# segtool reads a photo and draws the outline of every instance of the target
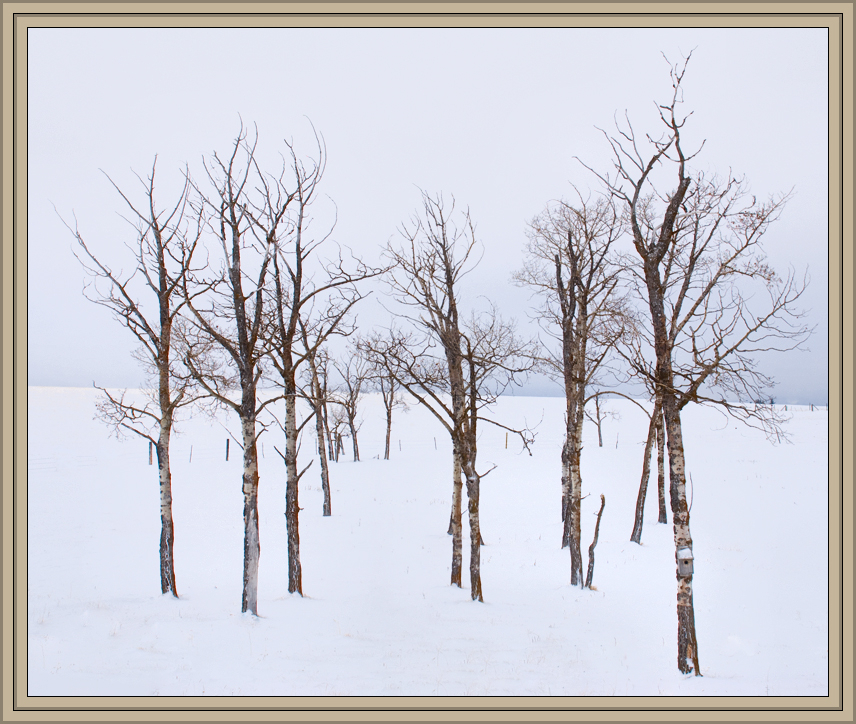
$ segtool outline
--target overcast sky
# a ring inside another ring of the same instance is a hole
[[[685,80],[684,110],[695,112],[684,131],[688,148],[707,140],[697,168],[743,174],[758,197],[794,189],[795,195],[765,240],[771,262],[779,269],[809,270],[812,284],[805,298],[817,330],[806,351],[764,360],[780,383],[773,394],[782,402],[826,402],[828,395],[828,259],[827,220],[828,170],[827,30],[823,29],[30,29],[28,36],[28,385],[135,386],[141,381],[129,332],[81,294],[86,277],[71,252],[73,239],[53,208],[70,221],[75,214],[82,233],[98,256],[128,269],[123,243],[133,241],[133,229],[118,216],[122,202],[99,168],[132,194],[158,154],[158,174],[165,201],[179,187],[183,165],[201,174],[201,156],[228,149],[243,121],[258,126],[261,157],[275,158],[285,138],[294,139],[299,153],[313,152],[309,118],[326,141],[329,159],[322,190],[328,195],[318,213],[339,214],[333,238],[370,262],[419,204],[419,188],[453,195],[470,209],[486,251],[467,295],[486,294],[499,301],[503,312],[525,320],[530,294],[509,284],[510,274],[521,265],[526,224],[549,200],[570,196],[570,184],[597,189],[597,181],[573,157],[597,168],[608,168],[610,150],[596,127],[611,128],[614,114],[627,110],[637,129],[660,135],[654,102],[670,98],[667,57],[674,61],[694,51]],[[386,321],[377,294],[358,311],[363,327]]]

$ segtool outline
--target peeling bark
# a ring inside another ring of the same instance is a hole
[[[299,553],[299,518],[297,454],[296,393],[295,389],[290,392],[286,389],[285,410],[285,432],[286,436],[285,449],[285,463],[287,472],[286,489],[286,508],[285,512],[287,533],[288,565],[288,593],[299,593],[302,597],[302,569]]]
[[[481,538],[479,520],[479,496],[480,478],[475,470],[474,460],[467,460],[462,466],[466,480],[468,499],[468,514],[470,526],[470,540],[471,544],[470,559],[470,574],[471,596],[472,600],[484,601],[480,573],[480,544]]]
[[[174,597],[178,597],[175,579],[173,550],[174,542],[174,526],[172,514],[171,475],[169,460],[170,427],[166,417],[161,417],[160,432],[157,447],[157,453],[159,473],[161,528],[159,554],[160,552],[160,576],[162,593],[170,592]]]
[[[449,530],[449,534],[453,537],[451,576],[450,585],[462,586],[462,480],[460,455],[456,449],[453,453],[453,499]]]
[[[258,615],[258,569],[260,553],[258,513],[258,485],[259,481],[254,416],[242,418],[242,434],[244,447],[243,466],[243,489],[244,505],[243,509],[244,525],[244,551],[242,611]],[[253,395],[253,410],[255,407],[255,395]]]

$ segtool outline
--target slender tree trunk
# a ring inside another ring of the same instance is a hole
[[[471,549],[470,556],[470,573],[471,599],[484,602],[480,574],[480,552],[481,538],[479,520],[479,493],[480,479],[475,470],[475,456],[471,451],[467,451],[462,457],[462,468],[466,481],[468,500],[468,514],[470,526]]]
[[[323,421],[324,429],[326,433],[328,452],[328,459],[332,461],[335,457],[333,435],[329,426],[328,408],[326,399],[322,401]]]
[[[174,597],[178,597],[175,580],[173,546],[174,548],[174,526],[172,514],[171,475],[169,460],[169,451],[171,428],[168,420],[162,415],[160,426],[157,448],[158,467],[159,471],[160,507],[162,527],[160,537],[160,573],[162,593],[170,592]]]
[[[597,544],[599,532],[599,527],[602,515],[605,505],[605,496],[601,493],[601,505],[598,514],[592,543],[589,547],[589,560],[585,585],[585,587],[591,589],[593,578],[593,573],[595,561],[594,551]]]
[[[600,412],[599,401],[599,396],[595,396],[596,418],[596,423],[598,435],[598,446],[602,448],[603,447],[602,432],[602,420]]]
[[[243,463],[243,489],[244,505],[243,509],[244,523],[244,557],[242,611],[258,615],[258,571],[260,552],[258,510],[258,486],[259,480],[254,416],[245,413],[242,417],[241,421],[244,450]],[[252,407],[255,408],[255,400],[253,395]]]
[[[462,588],[462,482],[461,457],[456,445],[454,445],[453,456],[453,493],[452,508],[448,533],[453,537],[453,544],[451,574],[451,580],[450,585],[455,585]]]
[[[390,444],[391,436],[392,414],[392,406],[386,406],[386,432],[385,445],[384,460],[390,460]]]
[[[352,438],[353,454],[354,461],[356,462],[360,461],[356,427],[354,421],[350,417],[348,421],[351,434]]]
[[[569,513],[571,480],[570,479],[570,438],[566,432],[561,451],[561,475],[562,497],[562,515],[563,527],[562,548],[569,546],[570,526],[570,517]]]
[[[665,432],[663,416],[660,414],[657,419],[656,433],[657,439],[658,482],[658,500],[659,512],[658,523],[667,524],[667,517],[665,497],[665,471],[664,466]]]
[[[581,548],[581,469],[580,465],[581,449],[582,419],[580,419],[581,407],[577,411],[577,419],[571,432],[571,446],[569,458],[570,481],[569,526],[568,524],[570,554],[571,558],[571,585],[583,585],[583,578]]]
[[[692,574],[681,575],[677,561],[677,551],[683,548],[692,549],[692,541],[689,524],[689,513],[686,496],[685,461],[680,414],[673,396],[667,394],[664,399],[670,471],[670,493],[676,554],[678,634],[678,669],[685,674],[694,671],[696,675],[701,675],[698,654],[698,647],[695,627],[692,588]]]
[[[302,570],[299,554],[299,519],[297,453],[296,390],[292,385],[290,390],[286,390],[285,407],[285,451],[285,462],[287,474],[286,489],[286,508],[285,512],[287,531],[288,565],[288,593],[299,593],[302,597]]]
[[[649,423],[649,428],[644,452],[642,476],[636,504],[633,531],[630,540],[641,545],[644,508],[650,476],[651,455],[657,427],[657,420],[662,418],[660,403],[656,401]]]
[[[331,516],[331,499],[329,481],[329,474],[328,463],[324,443],[325,438],[324,434],[323,413],[320,402],[314,406],[314,412],[316,420],[316,433],[318,445],[318,451],[321,468],[321,479],[323,495],[323,516]],[[335,455],[338,461],[338,448]]]

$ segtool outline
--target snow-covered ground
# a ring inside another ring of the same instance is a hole
[[[702,677],[682,676],[676,666],[675,564],[671,525],[657,525],[656,477],[649,491],[642,546],[629,542],[648,420],[626,400],[609,403],[622,417],[604,422],[604,447],[598,447],[595,425],[587,423],[583,456],[583,565],[602,492],[606,497],[592,592],[569,586],[569,551],[561,549],[559,458],[563,402],[558,398],[502,397],[495,411],[499,420],[540,424],[532,458],[502,431],[485,425],[480,440],[480,469],[498,465],[481,484],[484,605],[469,600],[467,538],[464,542],[464,590],[448,586],[452,541],[446,533],[451,499],[451,447],[442,427],[421,409],[395,413],[392,460],[383,462],[383,421],[379,397],[366,397],[360,445],[364,461],[332,463],[332,517],[323,518],[317,460],[302,481],[300,527],[304,598],[287,593],[284,487],[281,431],[264,433],[261,464],[259,618],[241,614],[242,514],[240,449],[232,442],[229,462],[224,461],[226,433],[220,423],[199,415],[181,424],[172,448],[176,574],[180,599],[160,595],[158,564],[159,517],[156,466],[149,466],[147,443],[137,438],[117,443],[93,417],[95,391],[71,388],[28,389],[28,694],[37,695],[824,695],[828,694],[827,410],[795,408],[788,428],[794,444],[770,445],[762,435],[708,410],[686,410],[684,428],[692,490],[695,610]],[[304,437],[301,457],[306,465],[315,446],[311,432]],[[235,433],[234,419],[220,417]]]

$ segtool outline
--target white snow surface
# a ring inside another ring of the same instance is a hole
[[[598,447],[595,425],[586,422],[582,460],[584,569],[601,493],[606,496],[591,591],[569,586],[570,552],[561,549],[560,478],[563,402],[560,398],[502,397],[493,414],[507,424],[539,423],[532,456],[497,427],[482,426],[478,468],[497,466],[481,483],[483,604],[470,600],[468,523],[464,514],[464,588],[450,587],[451,448],[447,433],[424,409],[395,410],[391,461],[382,461],[384,422],[379,396],[365,397],[358,464],[347,455],[331,465],[332,516],[324,519],[317,459],[301,481],[300,545],[305,597],[287,594],[284,466],[274,447],[284,450],[281,432],[274,426],[261,436],[259,617],[241,613],[242,537],[241,452],[234,440],[226,463],[224,423],[240,440],[235,416],[223,412],[217,421],[199,414],[180,423],[172,447],[176,579],[180,598],[161,595],[158,564],[159,510],[157,466],[148,464],[148,442],[138,438],[117,442],[93,416],[96,390],[36,387],[28,389],[28,694],[38,695],[682,695],[828,695],[828,412],[790,407],[792,444],[771,445],[761,434],[708,409],[688,409],[682,417],[691,487],[695,611],[702,678],[677,671],[675,551],[671,524],[657,525],[656,464],[649,489],[641,546],[629,542],[648,420],[631,402],[610,401],[621,418],[604,422],[604,447]],[[314,456],[315,440],[309,425],[302,439],[301,468]]]

